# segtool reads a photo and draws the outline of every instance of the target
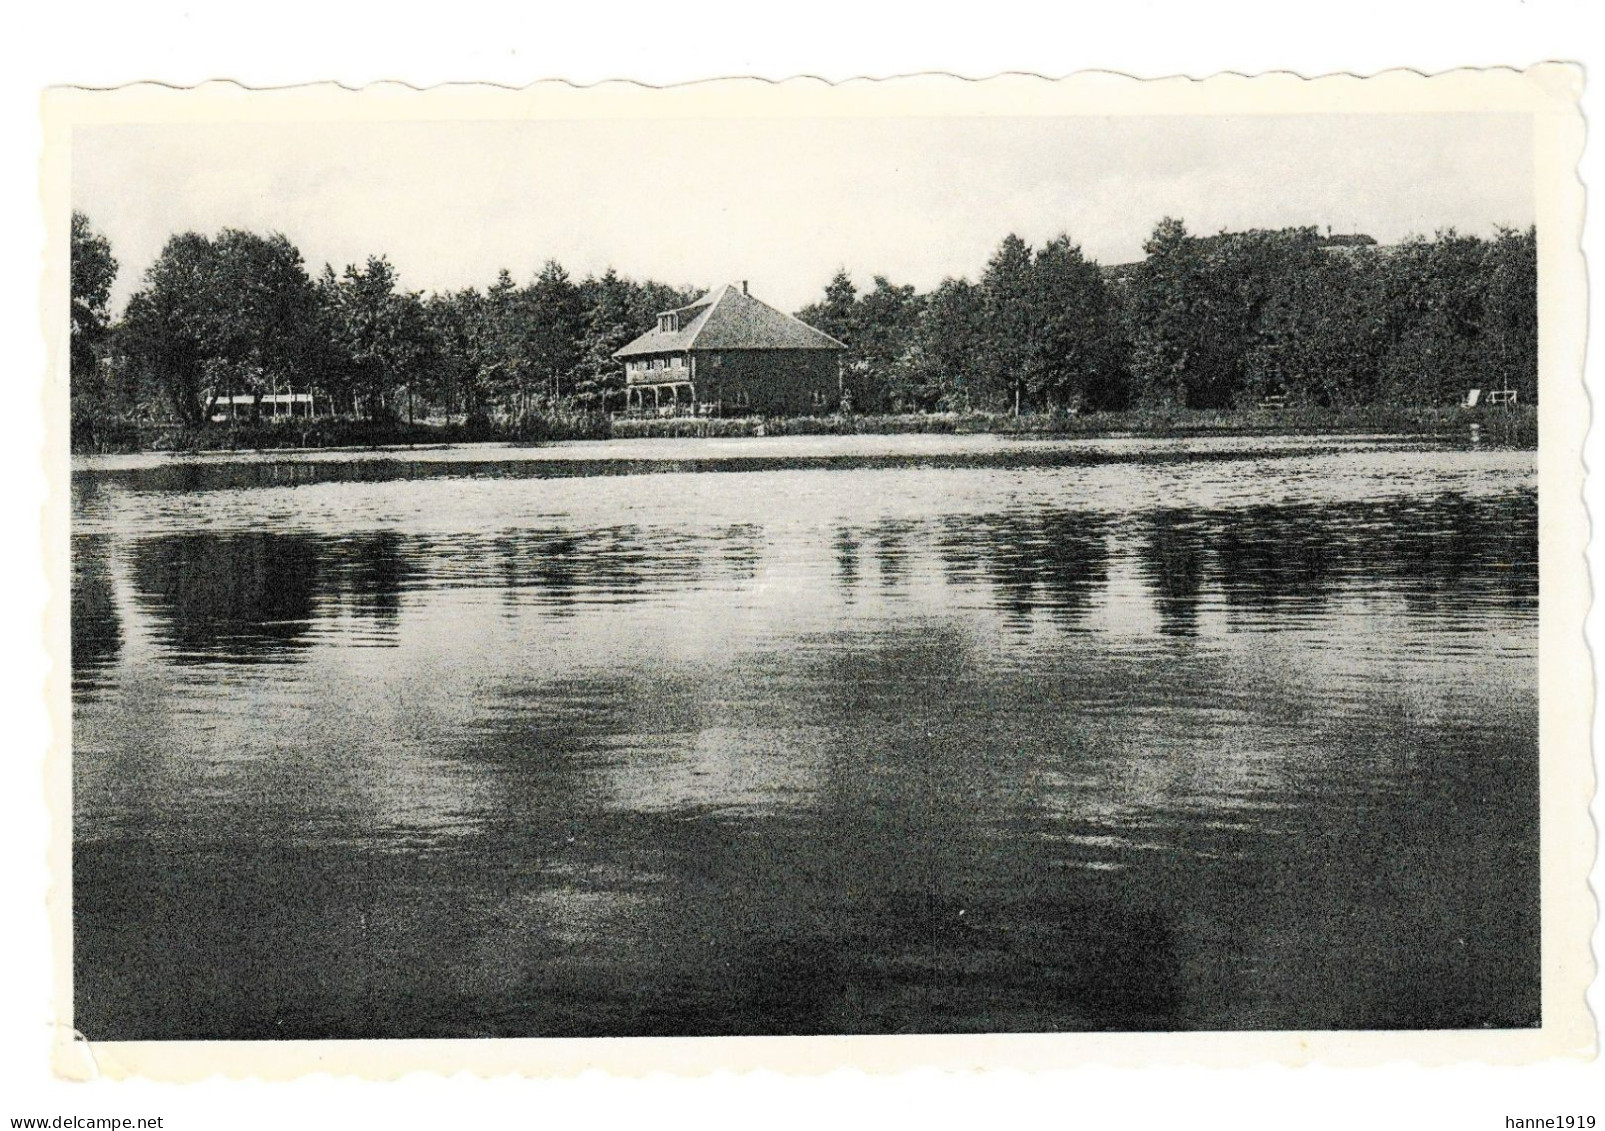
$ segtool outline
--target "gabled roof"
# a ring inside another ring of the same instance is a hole
[[[845,344],[747,294],[738,285],[728,284],[714,289],[687,306],[666,313],[680,314],[680,329],[676,331],[649,330],[613,354],[617,358],[692,350],[787,349],[845,349]]]

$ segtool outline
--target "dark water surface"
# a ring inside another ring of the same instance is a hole
[[[72,474],[76,1025],[92,1039],[1530,1026],[1538,1022],[1537,515],[1534,455],[1381,442],[1075,441],[903,437],[836,440],[685,441],[339,456],[84,460]]]

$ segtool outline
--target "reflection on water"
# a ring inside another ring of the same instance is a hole
[[[99,685],[99,674],[117,660],[121,645],[121,629],[106,552],[105,540],[76,534],[71,540],[71,594],[70,643],[74,693],[89,692]]]
[[[77,1025],[93,1038],[407,1036],[1521,1026],[1537,1023],[1536,499],[1531,455],[1398,449],[1085,444],[992,453],[984,439],[914,458],[893,439],[874,457],[749,453],[725,476],[686,470],[709,458],[518,460],[507,466],[439,453],[401,475],[391,461],[209,463],[74,473],[73,614]]]
[[[139,595],[150,606],[158,638],[169,647],[172,661],[286,659],[302,646],[311,623],[319,548],[310,538],[257,532],[226,535],[199,533],[160,537],[139,542],[133,553],[133,580]]]
[[[1154,590],[1154,601],[1161,619],[1160,632],[1168,635],[1191,636],[1197,634],[1198,606],[1203,591],[1205,556],[1209,548],[1208,532],[1201,513],[1163,507],[1147,516],[1148,533],[1142,547],[1144,571]]]
[[[1049,511],[1037,514],[1008,513],[945,521],[940,551],[949,578],[961,587],[977,576],[986,578],[999,606],[1013,622],[1026,621],[1037,608],[1047,609],[1064,625],[1072,624],[1089,606],[1106,581],[1107,548],[1103,517],[1091,512]]]

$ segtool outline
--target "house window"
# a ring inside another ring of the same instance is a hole
[[[714,352],[709,359],[710,367],[716,369],[722,367],[722,355]]]
[[[677,369],[682,368],[682,357],[676,356],[671,359],[671,367]]]

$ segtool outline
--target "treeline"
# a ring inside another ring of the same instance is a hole
[[[861,294],[843,269],[798,317],[845,342],[854,409],[872,411],[1092,412],[1146,407],[1216,409],[1275,402],[1308,407],[1440,406],[1457,402],[1469,388],[1510,388],[1530,404],[1537,396],[1536,234],[1504,229],[1489,240],[1446,232],[1383,249],[1363,237],[1325,238],[1314,228],[1191,236],[1179,220],[1158,224],[1139,263],[1103,268],[1064,235],[1034,248],[1011,234],[975,279],[949,278],[927,294],[880,276]],[[72,219],[72,404],[75,447],[89,447],[110,422],[165,419],[200,429],[222,403],[277,392],[314,393],[320,410],[373,421],[447,417],[517,424],[535,414],[603,411],[618,404],[623,375],[611,353],[651,325],[655,313],[688,303],[701,291],[607,273],[576,280],[552,260],[522,285],[504,270],[490,286],[427,295],[406,289],[385,257],[310,275],[299,251],[284,237],[227,229],[213,237],[190,232],[171,238],[115,321],[107,306],[118,267],[108,242],[77,213]]]
[[[1366,237],[1323,237],[1314,227],[1193,237],[1177,219],[1157,225],[1139,263],[1101,269],[1064,235],[1034,249],[1014,235],[1005,239],[976,281],[950,278],[925,295],[876,275],[873,288],[859,295],[846,271],[837,272],[821,300],[798,315],[850,345],[847,364],[879,410],[1117,410],[1143,407],[1224,409],[1265,403],[1342,408],[1377,405],[1423,407],[1454,404],[1471,388],[1515,390],[1525,404],[1537,396],[1536,232],[1502,229],[1492,240],[1446,232],[1385,248]]]
[[[602,410],[622,382],[622,371],[610,355],[647,327],[658,311],[686,304],[700,292],[657,282],[629,280],[612,271],[578,280],[549,260],[528,284],[517,284],[506,270],[489,286],[426,295],[404,288],[386,257],[309,276],[300,253],[286,237],[226,229],[215,237],[186,232],[170,239],[115,322],[107,307],[118,267],[109,244],[80,213],[72,223],[72,406],[75,445],[85,448],[110,421],[168,419],[196,429],[235,398],[311,392],[319,410],[381,422],[441,415],[511,422],[537,412]]]

